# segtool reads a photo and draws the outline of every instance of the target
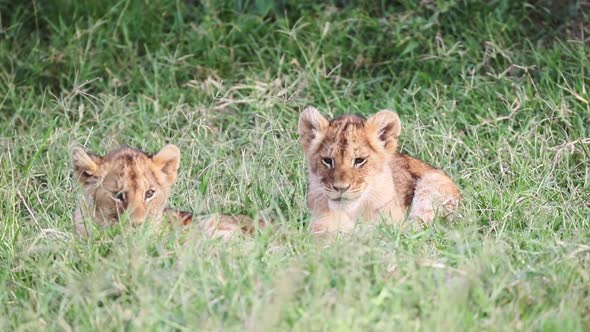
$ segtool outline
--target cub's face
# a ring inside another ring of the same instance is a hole
[[[180,158],[180,151],[175,145],[168,145],[155,155],[148,155],[141,151],[130,148],[123,148],[113,151],[102,157],[85,151],[79,147],[74,147],[72,151],[72,163],[75,176],[82,185],[87,203],[93,218],[104,224],[116,223],[123,214],[127,214],[134,225],[143,223],[145,219],[155,220],[160,219],[167,203],[171,188],[176,179]]]
[[[356,200],[374,183],[387,165],[395,151],[401,128],[399,117],[392,111],[382,111],[367,119],[352,115],[346,115],[330,120],[326,119],[314,108],[307,108],[301,115],[299,121],[299,139],[307,159],[310,175],[310,181],[319,181],[326,197],[331,201],[344,203]]]

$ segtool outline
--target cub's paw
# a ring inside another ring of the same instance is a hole
[[[225,241],[229,240],[235,235],[240,232],[240,227],[236,218],[232,216],[215,214],[205,219],[201,222],[201,226],[205,235],[211,238],[219,238]]]
[[[415,221],[421,222],[425,224],[430,224],[432,223],[434,219],[436,214],[434,209],[430,208],[431,209],[425,209],[413,210],[408,217],[409,222],[417,222]]]
[[[346,214],[344,213],[331,213],[327,215],[311,221],[309,228],[311,233],[315,236],[321,237],[333,235],[339,232],[344,233],[348,233],[352,231],[355,225],[355,221]]]
[[[442,204],[436,204],[428,205],[424,204],[413,207],[408,217],[408,221],[420,221],[425,224],[431,224],[436,217],[447,219],[452,219],[458,215],[457,210],[458,200],[451,200],[453,201],[445,202]]]
[[[240,234],[253,235],[257,229],[264,229],[270,222],[268,218],[260,217],[255,220],[247,216],[239,214],[240,215],[229,215],[215,214],[205,219],[201,222],[201,226],[205,234],[206,235],[212,238],[220,238],[226,241]]]

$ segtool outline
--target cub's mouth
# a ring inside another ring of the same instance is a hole
[[[329,193],[327,196],[329,200],[333,202],[344,203],[350,202],[354,201],[359,198],[359,195],[333,195],[333,193]]]

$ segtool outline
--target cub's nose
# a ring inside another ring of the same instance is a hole
[[[341,193],[343,193],[347,191],[349,189],[351,185],[350,184],[338,183],[334,183],[333,185],[333,189]]]

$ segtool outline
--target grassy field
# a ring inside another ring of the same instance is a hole
[[[313,1],[147,1],[0,1],[0,331],[34,331],[137,330],[322,331],[461,330],[590,331],[590,35],[588,1],[577,1],[556,5],[549,1],[335,1],[320,5]],[[445,169],[463,189],[464,203],[459,220],[438,222],[419,231],[381,227],[369,233],[360,232],[325,245],[307,235],[305,162],[296,140],[298,112],[312,104],[330,116],[350,112],[368,115],[382,108],[396,109],[404,124],[400,149]],[[196,229],[185,236],[174,231],[156,234],[148,227],[130,231],[114,227],[87,240],[74,237],[71,218],[80,191],[71,176],[69,148],[78,143],[100,154],[122,143],[156,153],[165,143],[176,143],[183,152],[180,175],[169,205],[198,213],[274,213],[277,229],[226,243],[204,238]]]

